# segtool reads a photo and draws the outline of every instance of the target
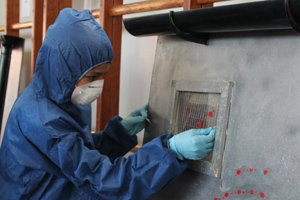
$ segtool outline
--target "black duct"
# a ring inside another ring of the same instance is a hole
[[[165,35],[172,34],[176,34],[185,39],[190,37],[201,36],[201,34],[204,38],[206,33],[225,32],[250,31],[263,30],[289,29],[293,29],[300,34],[300,0],[268,0],[264,1],[224,6],[191,10],[161,14],[135,18],[125,19],[123,24],[129,33],[135,36]]]
[[[16,47],[24,42],[24,39],[22,38],[11,36],[5,35],[1,35],[0,37],[1,47],[0,68],[0,130],[1,130],[3,114],[5,101],[6,91],[10,65],[12,49]]]

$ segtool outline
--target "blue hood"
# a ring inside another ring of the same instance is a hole
[[[112,62],[113,56],[112,46],[107,35],[99,24],[95,20],[90,11],[86,10],[79,12],[73,9],[67,8],[60,12],[60,14],[53,25],[50,26],[48,30],[42,46],[38,54],[36,64],[35,73],[31,82],[33,84],[34,92],[39,96],[45,97],[59,104],[65,103],[70,101],[71,95],[76,83],[81,76],[83,74],[94,66],[106,62]]]

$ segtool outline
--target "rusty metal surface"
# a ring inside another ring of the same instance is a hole
[[[300,48],[300,37],[292,31],[274,31],[216,34],[211,34],[209,45],[205,46],[184,41],[172,36],[160,36],[158,39],[149,100],[149,117],[152,123],[151,125],[147,124],[144,138],[145,142],[165,133],[172,132],[172,117],[169,113],[172,102],[172,81],[228,81],[233,83],[229,119],[222,165],[221,178],[215,178],[206,174],[188,170],[158,194],[149,199],[154,200],[166,200],[171,199],[182,200],[231,199],[246,199],[250,200],[265,199],[298,199],[300,194],[299,190],[300,184],[299,166],[300,150],[300,108],[299,104],[300,94]]]

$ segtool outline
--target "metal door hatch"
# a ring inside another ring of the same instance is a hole
[[[191,81],[173,81],[171,107],[172,125],[171,129],[173,134],[178,134],[186,130],[200,128],[216,127],[216,136],[213,151],[210,156],[198,161],[193,161],[189,160],[188,163],[189,168],[195,171],[220,178],[221,174],[223,153],[225,145],[226,133],[230,104],[230,97],[233,84],[229,82]]]

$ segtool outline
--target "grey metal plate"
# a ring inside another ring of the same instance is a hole
[[[300,156],[300,72],[300,37],[291,31],[267,31],[259,32],[216,34],[211,34],[208,46],[184,41],[176,37],[170,37],[162,36],[158,39],[149,100],[149,115],[152,125],[147,125],[144,137],[145,142],[165,133],[171,132],[172,118],[170,110],[172,91],[172,81],[215,81],[219,82],[228,81],[234,83],[231,98],[231,107],[226,135],[226,143],[224,149],[221,178],[219,179],[199,173],[188,170],[162,191],[149,199],[180,199],[189,200],[222,199],[228,195],[226,199],[262,199],[262,195],[269,199],[298,199],[300,194],[299,190],[300,184],[299,166]]]

